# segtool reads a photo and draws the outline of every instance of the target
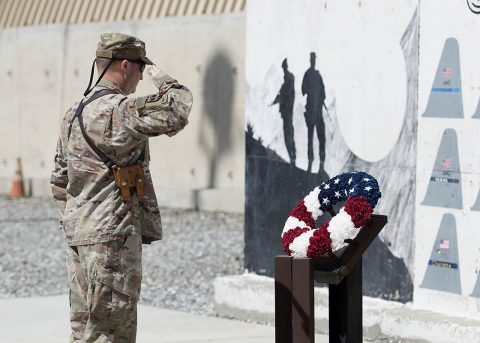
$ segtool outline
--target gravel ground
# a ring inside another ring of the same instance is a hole
[[[200,314],[215,315],[213,295],[213,281],[217,276],[243,273],[243,215],[234,214],[163,209],[162,218],[164,229],[164,239],[151,245],[144,245],[143,258],[143,277],[141,302],[159,307]],[[0,298],[40,296],[64,294],[69,293],[65,265],[65,240],[62,232],[56,229],[58,224],[56,207],[52,201],[38,198],[28,198],[17,200],[10,200],[5,197],[0,197]],[[399,343],[404,341],[385,337],[379,337],[365,342]]]
[[[243,215],[234,214],[163,209],[162,214],[164,233],[164,239],[151,245],[144,245],[143,262],[143,277],[141,302],[165,308],[201,314],[214,315],[213,281],[216,276],[243,273]],[[53,295],[68,293],[64,253],[66,246],[63,233],[57,229],[57,216],[56,207],[52,201],[38,198],[29,198],[12,200],[0,196],[0,298]]]

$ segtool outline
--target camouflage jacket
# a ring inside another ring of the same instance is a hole
[[[133,196],[131,201],[124,202],[119,189],[115,184],[113,173],[94,152],[84,139],[77,119],[73,121],[70,137],[68,135],[70,124],[77,108],[78,103],[68,110],[62,121],[55,159],[55,167],[51,175],[52,194],[59,206],[60,226],[65,232],[68,244],[72,246],[100,243],[120,238],[132,234],[142,235],[143,242],[148,243],[162,238],[161,218],[149,170],[148,138],[164,134],[172,137],[188,123],[188,117],[192,104],[192,96],[189,90],[167,75],[153,77],[159,92],[152,95],[130,99],[112,82],[103,80],[94,88],[90,95],[107,88],[119,92],[103,96],[86,105],[82,114],[86,132],[100,150],[105,154],[118,166],[125,166],[135,163],[144,150],[145,194],[140,198]]]

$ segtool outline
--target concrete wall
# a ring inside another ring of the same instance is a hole
[[[139,21],[74,25],[54,25],[31,28],[6,29],[0,32],[0,91],[3,106],[0,112],[0,193],[8,193],[14,170],[16,157],[20,157],[28,191],[34,195],[49,196],[48,178],[52,165],[60,118],[69,106],[80,99],[86,86],[100,33],[116,31],[136,35],[146,42],[147,54],[159,67],[191,89],[194,99],[190,123],[184,131],[173,138],[161,137],[151,140],[152,172],[160,203],[165,206],[217,210],[243,211],[244,167],[244,71],[245,21],[243,14],[168,18]],[[147,94],[155,89],[145,72],[145,78],[138,87],[137,95]]]

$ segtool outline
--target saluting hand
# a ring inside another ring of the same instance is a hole
[[[151,65],[148,71],[148,72],[152,78],[156,77],[160,77],[166,74],[165,73],[165,72],[160,69],[154,64],[152,65]]]

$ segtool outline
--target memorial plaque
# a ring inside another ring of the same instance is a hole
[[[425,117],[448,118],[463,118],[463,103],[462,98],[461,75],[459,53],[459,46],[456,38],[448,38],[445,43],[431,91],[426,111],[423,115]]]

